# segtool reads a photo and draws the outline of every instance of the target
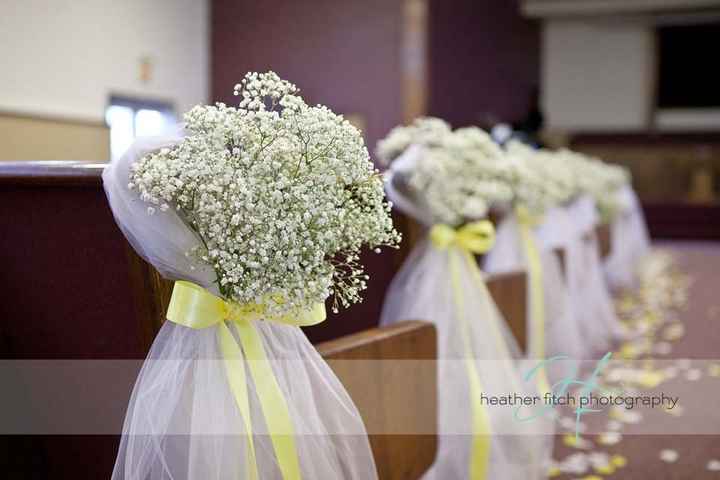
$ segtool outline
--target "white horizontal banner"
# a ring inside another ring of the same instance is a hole
[[[480,375],[481,393],[472,400],[470,392],[453,400],[463,409],[473,401],[480,403],[490,416],[493,435],[548,434],[546,428],[530,428],[533,423],[554,423],[556,433],[601,434],[622,429],[623,435],[720,435],[720,410],[715,406],[720,390],[720,360],[598,361],[583,361],[576,374],[574,361],[559,359],[546,363],[528,360],[521,366],[524,377],[512,392],[493,389],[493,379]],[[26,434],[35,435],[81,435],[120,434],[132,387],[141,368],[152,369],[161,361],[164,368],[225,371],[224,360],[146,360],[144,366],[142,360],[0,360],[0,435]],[[467,384],[468,362],[462,359],[441,361],[423,360],[332,360],[327,361],[344,384],[362,414],[368,433],[378,435],[435,435],[439,398],[434,394],[436,375],[444,375],[448,381]],[[194,391],[190,391],[181,405],[164,405],[165,411],[177,411],[178,418],[208,419],[206,426],[192,423],[192,432],[205,435],[232,435],[231,422],[213,421],[213,412],[192,412]],[[285,384],[282,379],[312,367],[299,361],[271,361],[281,388]],[[223,374],[216,376],[218,383],[193,387],[212,390],[223,409],[233,398]],[[347,431],[343,425],[327,424],[323,432],[304,431],[302,425],[295,427],[295,435],[356,435],[364,432]],[[190,422],[169,423],[169,430],[154,431],[150,420],[145,435],[186,435],[189,431]],[[505,361],[475,360],[476,372],[495,372],[498,376],[508,367]],[[290,409],[312,409],[312,398],[297,398],[298,392],[283,391]],[[471,435],[471,426],[470,422],[449,427],[442,435]],[[176,388],[171,378],[157,378],[157,389]],[[551,391],[543,391],[539,366],[543,365]],[[249,402],[258,402],[249,379]],[[267,431],[259,424],[254,434],[280,433]]]

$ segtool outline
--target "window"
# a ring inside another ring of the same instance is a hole
[[[661,25],[658,29],[658,79],[657,100],[654,121],[654,128],[669,131],[717,131],[720,127],[720,70],[713,68],[712,55],[713,48],[720,38],[720,23],[714,21],[710,23],[673,25]]]
[[[720,70],[712,66],[714,62],[712,53],[720,40],[720,23],[711,23],[707,24],[659,27],[659,73],[658,106],[662,108],[720,108]]]
[[[128,149],[136,137],[160,135],[170,132],[177,122],[173,107],[169,103],[121,97],[112,96],[105,115],[107,124],[110,128],[111,155],[113,159],[118,158]]]

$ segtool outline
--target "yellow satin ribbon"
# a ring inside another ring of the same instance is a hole
[[[493,224],[487,220],[473,222],[465,225],[456,230],[445,224],[437,224],[433,226],[430,232],[430,237],[433,244],[436,248],[443,250],[447,249],[451,246],[456,246],[463,250],[476,254],[481,254],[486,252],[491,248],[495,240],[495,230]]]
[[[533,328],[531,334],[528,355],[537,359],[544,359],[545,353],[545,316],[544,291],[542,265],[538,248],[533,236],[532,229],[541,222],[541,217],[532,215],[525,206],[517,206],[516,210],[527,266],[529,281],[528,296]],[[542,393],[551,392],[545,368],[541,368],[538,372],[538,387]]]
[[[470,479],[477,480],[486,478],[488,469],[491,444],[491,427],[489,414],[481,402],[483,388],[475,363],[472,348],[470,326],[466,321],[460,266],[462,260],[466,261],[473,272],[478,269],[477,264],[473,255],[485,253],[492,247],[495,237],[495,231],[491,222],[484,220],[468,224],[456,230],[447,225],[441,224],[435,225],[430,232],[430,238],[436,249],[448,250],[451,273],[452,288],[461,330],[465,355],[465,361],[470,389],[473,437],[470,460]]]
[[[324,304],[317,304],[307,311],[299,311],[281,316],[267,316],[263,305],[251,304],[241,305],[227,302],[197,285],[184,281],[177,281],[175,285],[166,318],[174,323],[195,329],[209,328],[217,325],[217,337],[224,363],[229,385],[241,414],[247,434],[248,448],[246,453],[250,479],[259,479],[256,459],[246,374],[248,368],[256,389],[258,399],[283,479],[288,480],[300,480],[301,476],[293,425],[286,400],[279,386],[263,346],[263,342],[253,322],[260,319],[295,326],[305,326],[317,324],[325,320],[326,314]],[[240,345],[236,340],[229,327],[230,322],[235,325]]]

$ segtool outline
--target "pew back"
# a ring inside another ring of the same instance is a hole
[[[85,162],[2,162],[0,166],[0,259],[4,267],[0,285],[9,301],[0,302],[0,359],[143,359],[163,321],[173,284],[161,278],[154,268],[136,255],[116,225],[104,194],[100,177],[104,165]],[[89,478],[109,478],[117,448],[118,436],[58,436],[0,437],[0,446],[11,445],[16,463],[10,476],[31,470],[36,477],[76,478],[78,471]],[[435,338],[432,326],[411,323],[391,330],[379,329],[325,345],[327,358],[345,359],[354,356],[376,359],[435,359]],[[384,385],[381,398],[396,402],[385,408],[364,403],[361,386],[376,388],[379,377],[339,369],[339,376],[350,385],[351,394],[359,399],[363,412],[386,410],[390,429],[404,431],[410,418],[434,419],[435,377],[430,370],[419,375],[401,379],[396,387]],[[402,478],[400,471],[411,475],[427,467],[434,456],[434,427],[429,425],[427,435],[403,440],[401,436],[379,436],[372,441],[384,478]],[[335,329],[362,328],[355,325],[341,325],[342,319],[335,318],[314,327],[313,334],[326,338],[335,338]],[[405,407],[406,418],[395,415],[402,403]],[[422,403],[410,396],[411,391],[417,393]],[[81,459],[75,455],[76,451],[85,452]],[[408,454],[404,462],[398,455]]]
[[[369,433],[370,440],[380,480],[409,480],[419,478],[434,461],[437,446],[436,429],[437,408],[436,347],[436,335],[434,327],[429,323],[417,321],[405,321],[390,326],[368,330],[317,345],[318,350],[328,362],[342,382],[360,411]]]
[[[527,351],[528,332],[527,297],[527,276],[525,271],[514,271],[488,275],[486,279],[487,288],[515,339],[522,353]]]

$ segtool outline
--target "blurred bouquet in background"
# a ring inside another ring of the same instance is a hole
[[[403,182],[410,196],[423,202],[432,217],[432,223],[442,223],[454,226],[487,216],[491,206],[511,202],[513,198],[512,186],[515,175],[513,165],[507,161],[502,150],[487,133],[476,127],[461,128],[453,131],[443,120],[432,118],[420,118],[409,126],[397,126],[378,145],[378,155],[385,164],[393,163],[393,169],[403,176]]]

